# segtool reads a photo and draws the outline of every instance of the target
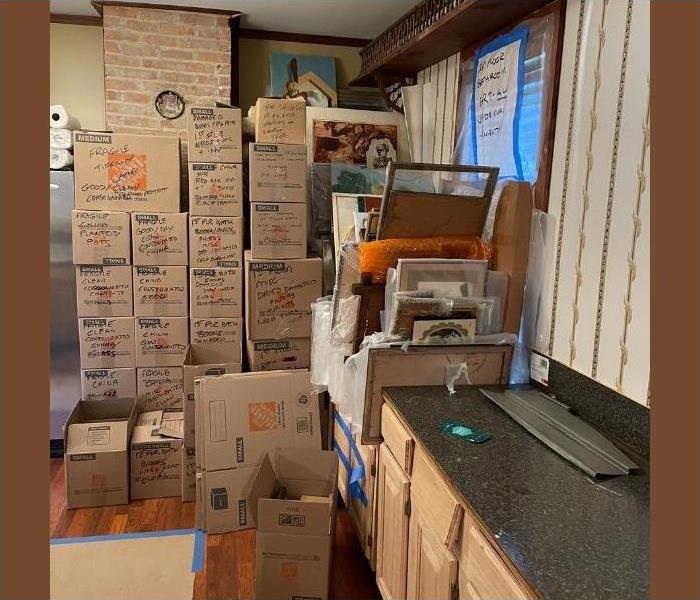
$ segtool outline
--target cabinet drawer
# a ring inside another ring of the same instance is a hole
[[[399,419],[395,412],[388,404],[384,403],[382,407],[382,412],[381,431],[384,442],[407,474],[411,475],[413,461],[414,445],[414,441]]]

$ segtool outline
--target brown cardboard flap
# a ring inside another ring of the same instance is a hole
[[[97,401],[83,400],[78,402],[69,417],[64,428],[64,447],[66,453],[74,453],[119,450],[123,450],[127,448],[134,422],[135,400],[123,398]]]
[[[246,491],[247,505],[249,510],[253,516],[253,521],[258,524],[258,500],[264,498],[268,498],[274,494],[277,483],[277,479],[269,453],[266,453],[263,459],[250,483],[250,489]]]

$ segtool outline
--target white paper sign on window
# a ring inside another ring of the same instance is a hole
[[[527,27],[519,27],[507,34],[499,37],[477,50],[475,57],[474,82],[472,94],[472,142],[476,164],[486,166],[496,166],[500,168],[499,178],[512,178],[523,179],[523,172],[518,145],[518,132],[520,113],[523,95],[524,57],[528,31]]]

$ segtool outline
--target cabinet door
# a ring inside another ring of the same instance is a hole
[[[381,444],[379,454],[378,468],[377,541],[377,561],[376,566],[377,584],[384,600],[406,600],[406,574],[409,518],[407,508],[410,496],[409,480],[402,468],[385,445]]]
[[[407,598],[414,599],[450,600],[455,590],[458,564],[456,557],[444,544],[440,542],[438,536],[428,524],[429,520],[425,517],[423,512],[414,508],[410,518],[407,587]]]

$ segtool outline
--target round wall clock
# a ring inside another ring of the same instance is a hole
[[[165,90],[156,96],[155,107],[159,115],[167,119],[175,119],[181,116],[184,111],[185,105],[183,98],[176,92],[169,90]]]

